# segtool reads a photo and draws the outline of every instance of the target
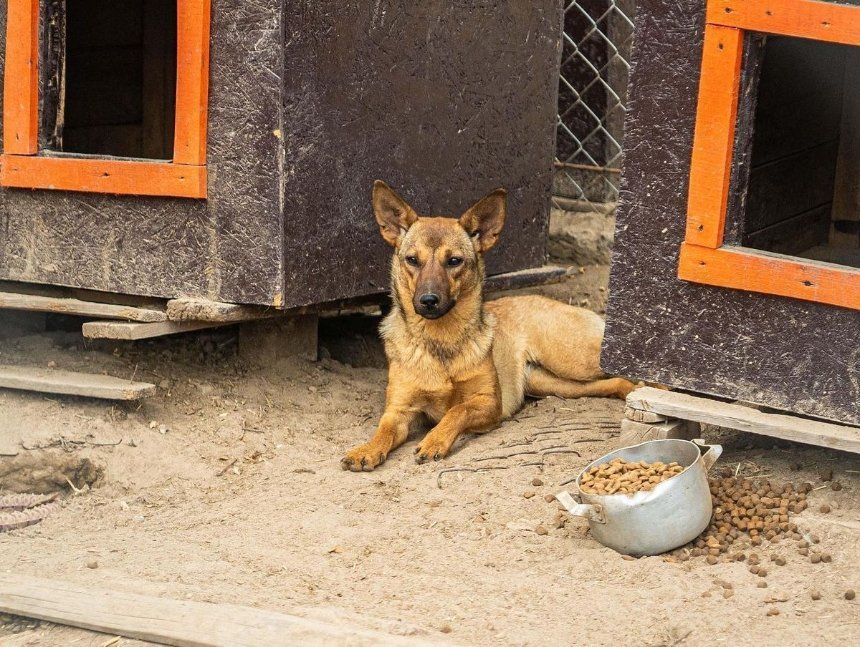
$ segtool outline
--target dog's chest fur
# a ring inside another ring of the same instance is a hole
[[[430,321],[407,322],[401,311],[396,308],[383,320],[380,330],[389,362],[402,370],[408,371],[414,383],[421,386],[420,390],[433,400],[442,400],[451,396],[457,389],[457,384],[470,378],[491,355],[493,341],[495,321],[491,315],[478,316],[464,324],[453,319]]]

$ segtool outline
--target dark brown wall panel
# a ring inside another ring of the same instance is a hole
[[[677,279],[678,249],[684,235],[689,170],[701,55],[704,3],[700,0],[644,0],[637,5],[637,25],[625,136],[626,153],[611,278],[606,337],[602,360],[606,371],[722,397],[744,400],[794,412],[860,424],[860,312],[802,301],[693,284]]]
[[[496,272],[535,266],[544,261],[553,151],[561,16],[558,0],[518,1],[383,0],[375,1],[306,0],[286,4],[285,155],[286,283],[287,301],[305,303],[383,289],[387,284],[390,250],[379,237],[370,206],[370,186],[375,178],[385,179],[423,214],[459,215],[475,200],[500,185],[509,189],[509,218],[498,248],[489,253],[489,271]]]

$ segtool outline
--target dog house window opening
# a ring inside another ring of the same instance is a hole
[[[46,149],[53,151],[74,154],[169,160],[173,157],[176,102],[177,0],[67,0],[53,3],[49,9],[53,14],[47,22],[48,40],[46,73],[51,76],[45,85],[47,89],[55,88],[56,101],[45,101],[45,106],[55,105],[48,116]]]
[[[752,143],[746,197],[743,207],[741,245],[745,247],[860,268],[860,47],[769,35],[763,43],[752,123]]]

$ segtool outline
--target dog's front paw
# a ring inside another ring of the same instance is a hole
[[[366,443],[348,452],[341,461],[341,465],[342,469],[357,472],[364,471],[369,472],[373,470],[384,462],[387,454],[371,443]]]
[[[429,433],[419,444],[415,450],[416,462],[421,464],[431,460],[438,461],[445,457],[450,449],[452,443],[443,437]]]

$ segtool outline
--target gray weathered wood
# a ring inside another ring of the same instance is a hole
[[[841,450],[860,453],[860,427],[853,427],[796,417],[791,415],[766,413],[746,406],[718,401],[708,398],[646,387],[635,390],[627,398],[627,405],[631,408],[728,428]]]
[[[70,298],[53,297],[7,292],[0,292],[0,309],[8,309],[58,313],[145,322],[167,321],[167,315],[163,312],[158,310],[86,301]]]
[[[37,367],[19,366],[0,366],[0,387],[15,389],[117,400],[136,400],[155,394],[155,385],[147,383],[130,381],[111,376],[75,372]]]
[[[633,421],[644,423],[650,423],[663,422],[667,420],[667,417],[663,415],[648,411],[643,411],[629,407],[625,407],[625,417]]]
[[[109,321],[95,321],[83,323],[82,330],[84,337],[98,339],[136,340],[168,335],[224,325],[224,322],[178,322],[168,321],[149,323],[136,323]]]
[[[180,647],[261,647],[287,645],[414,646],[431,644],[419,639],[391,635],[342,623],[336,625],[291,615],[243,606],[168,599],[79,585],[61,581],[5,573],[0,575],[0,611],[122,636]]]
[[[567,270],[563,267],[552,265],[545,265],[538,267],[498,274],[486,277],[484,283],[485,291],[490,292],[502,290],[517,289],[560,282],[567,276]]]
[[[700,429],[698,424],[684,420],[673,419],[660,422],[648,423],[638,422],[626,418],[621,420],[621,430],[618,441],[618,447],[625,447],[651,440],[676,439],[691,440],[699,435]]]
[[[167,317],[172,321],[238,322],[267,318],[283,315],[283,311],[270,308],[243,305],[213,301],[199,298],[176,298],[167,302]]]

